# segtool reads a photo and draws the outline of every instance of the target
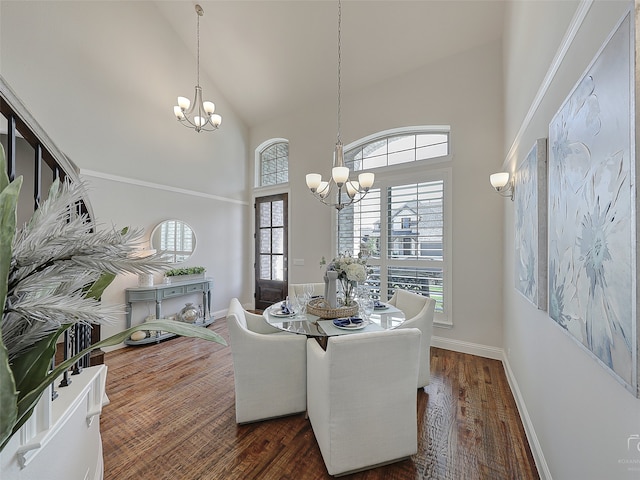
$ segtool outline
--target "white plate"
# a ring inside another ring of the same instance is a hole
[[[295,316],[297,314],[293,313],[283,313],[282,311],[276,310],[274,310],[270,312],[272,316],[286,318]]]
[[[271,308],[270,314],[276,317],[286,318],[295,316],[296,315],[295,311],[294,313],[283,313],[281,309],[281,304],[277,304],[269,308]]]
[[[332,322],[335,327],[340,329],[347,330],[357,330],[365,328],[369,323],[366,321],[361,322],[363,323],[357,324],[350,324],[346,326],[339,326]]]

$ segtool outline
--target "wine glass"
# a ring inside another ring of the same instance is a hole
[[[366,295],[368,296],[361,297],[359,305],[361,313],[365,321],[368,321],[374,309],[374,302],[370,295]]]
[[[295,315],[294,314],[294,318],[298,317],[300,313],[301,307],[298,300],[297,296],[292,296],[289,300],[289,305]]]
[[[300,294],[296,295],[296,299],[299,306],[299,316],[303,318],[306,314],[306,309],[307,301],[306,294],[302,293],[304,294]]]
[[[311,284],[304,284],[303,289],[305,296],[309,299],[311,299],[313,296],[314,290],[314,286]]]

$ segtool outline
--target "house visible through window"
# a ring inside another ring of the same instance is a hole
[[[267,186],[280,184],[288,182],[288,142],[277,142],[267,146],[259,153],[259,186]]]
[[[431,172],[425,171],[425,161],[413,160],[416,152],[421,151],[416,145],[428,138],[432,139],[430,152],[445,155],[449,152],[448,132],[433,134],[426,132],[400,136],[396,134],[383,138],[371,139],[364,145],[359,145],[346,151],[344,156],[353,159],[360,155],[350,166],[355,169],[366,163],[365,152],[374,153],[376,165],[387,167],[400,156],[395,155],[400,149],[391,146],[402,143],[404,153],[413,150],[414,154],[405,154],[417,167],[399,174],[388,169],[376,170],[376,181],[374,187],[363,200],[345,209],[337,215],[337,242],[338,252],[363,253],[369,257],[369,264],[373,271],[367,281],[375,294],[379,295],[382,300],[388,299],[398,287],[435,298],[436,302],[436,316],[440,322],[449,323],[446,310],[450,302],[447,279],[450,270],[446,250],[446,196],[448,175],[441,170]],[[414,137],[411,142],[406,137]]]

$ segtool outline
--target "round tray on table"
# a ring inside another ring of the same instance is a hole
[[[350,306],[345,306],[333,308],[328,305],[323,298],[317,298],[309,301],[307,305],[307,313],[312,314],[324,319],[331,319],[349,317],[357,314],[359,308],[357,304]]]

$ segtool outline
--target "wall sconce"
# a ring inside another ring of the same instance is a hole
[[[501,172],[490,175],[490,182],[492,186],[500,195],[504,197],[509,197],[513,202],[514,198],[513,196],[515,188],[513,180],[508,172]]]

